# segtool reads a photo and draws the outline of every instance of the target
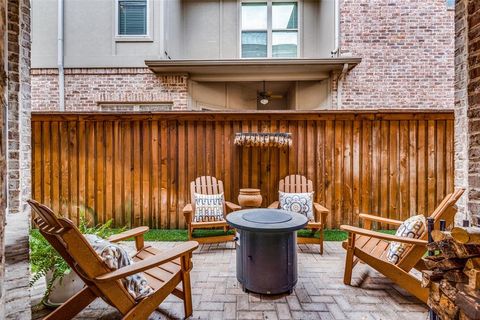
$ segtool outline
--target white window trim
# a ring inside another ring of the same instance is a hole
[[[114,30],[115,30],[114,34],[114,38],[116,42],[153,42],[153,24],[154,18],[153,11],[153,0],[147,0],[147,25],[146,29],[147,33],[146,35],[120,35],[118,30],[119,26],[119,0],[114,0]]]
[[[284,2],[297,2],[297,16],[298,20],[297,29],[291,29],[291,31],[297,30],[297,56],[296,58],[300,58],[302,56],[303,40],[302,30],[303,8],[303,4],[302,0],[238,0],[238,21],[239,31],[238,35],[239,43],[239,47],[238,54],[241,59],[293,59],[295,58],[276,57],[272,57],[272,37],[273,31],[288,31],[285,29],[277,29],[273,30],[272,25],[272,11],[273,3]],[[261,29],[242,29],[242,3],[267,3],[267,30]],[[267,31],[267,57],[242,57],[242,31]]]

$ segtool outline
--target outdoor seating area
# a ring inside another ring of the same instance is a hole
[[[212,0],[204,1],[182,0],[0,0],[0,193],[0,320],[168,320],[173,319],[226,320],[480,320],[480,0]]]
[[[298,246],[298,282],[292,294],[286,294],[270,296],[243,292],[236,278],[236,263],[234,243],[201,244],[192,257],[193,268],[191,272],[192,304],[194,312],[191,319],[362,319],[401,319],[424,320],[427,315],[427,308],[423,303],[368,266],[360,263],[355,269],[352,278],[352,286],[343,285],[343,274],[345,259],[345,251],[341,246],[341,242],[326,241],[323,257],[318,254],[318,245],[304,244]],[[75,318],[84,320],[103,319],[121,319],[121,314],[102,300],[98,299]],[[148,319],[182,319],[184,314],[182,300],[170,295]],[[44,284],[39,282],[32,290],[32,304],[35,305],[42,299]],[[165,242],[145,242],[161,251],[167,251],[179,243]],[[48,309],[42,309],[33,313],[35,319],[42,319]],[[135,249],[133,242],[126,242],[132,253]]]

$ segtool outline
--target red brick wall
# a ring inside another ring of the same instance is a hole
[[[173,109],[185,109],[187,105],[187,77],[182,75],[162,76],[156,75],[146,68],[111,68],[107,69],[65,69],[65,111],[81,111],[100,110],[99,103],[104,102],[173,102]],[[58,110],[58,74],[56,69],[35,69],[31,70],[32,78],[32,110]]]
[[[454,61],[454,10],[447,9],[446,0],[404,0],[400,1],[384,0],[343,0],[341,6],[341,54],[363,57],[362,63],[357,66],[347,75],[343,86],[342,103],[339,107],[347,109],[366,108],[453,108],[454,92]]]

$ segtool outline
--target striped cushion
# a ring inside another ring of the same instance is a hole
[[[195,211],[194,220],[195,222],[212,221],[224,220],[224,193],[209,195],[194,193],[195,201]]]
[[[425,229],[425,217],[422,215],[417,215],[411,217],[403,222],[399,227],[395,235],[401,237],[415,238],[418,239],[423,233]],[[401,259],[406,250],[411,245],[407,244],[398,242],[391,242],[386,257],[388,261],[396,265]]]

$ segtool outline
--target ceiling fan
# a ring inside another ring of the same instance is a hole
[[[276,95],[269,91],[266,91],[265,82],[265,81],[263,81],[263,90],[258,92],[257,93],[257,99],[260,103],[264,105],[268,104],[271,99],[281,99],[284,97],[281,95]]]

